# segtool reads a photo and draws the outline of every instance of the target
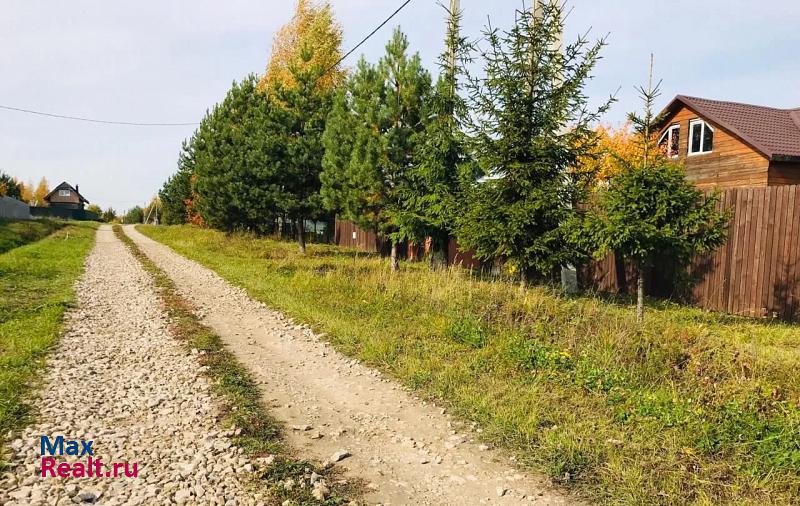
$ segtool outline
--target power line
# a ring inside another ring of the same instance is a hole
[[[136,126],[153,126],[162,127],[185,126],[196,126],[201,124],[197,122],[177,123],[167,123],[161,122],[149,123],[122,121],[103,120],[57,114],[38,111],[2,105],[0,105],[1,109],[61,119],[101,124]],[[382,28],[406,7],[413,0],[405,0],[396,10],[374,29],[355,46],[345,54],[334,64],[324,71],[317,80],[320,79],[339,66],[342,62],[356,51]]]
[[[339,66],[342,62],[357,50],[399,13],[412,1],[410,0],[405,0],[393,13],[374,29],[354,47],[339,59],[336,63],[332,65],[321,74],[317,81]]]
[[[63,115],[44,112],[8,106],[0,105],[0,109],[2,109],[19,112],[43,116],[48,117],[93,123],[117,125],[138,126],[162,126],[166,127],[181,126],[195,126],[200,124],[196,122],[178,123],[168,123],[162,122],[152,123],[148,123],[121,121],[101,120],[82,117]]]

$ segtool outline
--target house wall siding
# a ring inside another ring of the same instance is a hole
[[[729,188],[745,186],[767,186],[769,182],[769,170],[770,164],[767,158],[714,122],[706,120],[714,129],[713,153],[688,156],[689,138],[689,124],[691,120],[703,118],[685,106],[677,111],[666,124],[668,126],[680,124],[680,137],[679,158],[684,161],[688,179],[701,188]]]
[[[800,163],[772,162],[769,168],[769,186],[786,185],[796,185],[800,184]]]
[[[70,196],[60,196],[57,191],[49,199],[50,204],[72,204],[79,205],[80,203],[79,197],[77,195],[74,191],[70,191]]]

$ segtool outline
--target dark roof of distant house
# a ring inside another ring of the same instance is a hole
[[[59,190],[70,190],[75,193],[79,197],[80,201],[88,204],[90,202],[81,195],[79,191],[66,182],[63,182],[57,186],[49,193],[43,198],[47,201],[49,201],[51,196]]]
[[[683,104],[699,115],[721,126],[772,160],[780,160],[800,158],[800,108],[790,109],[783,109],[679,95],[665,108],[665,115],[671,114],[679,104]]]

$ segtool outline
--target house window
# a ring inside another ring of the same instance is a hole
[[[680,125],[671,125],[663,134],[659,140],[659,145],[669,157],[676,157],[679,155],[680,135]]]
[[[690,122],[689,131],[689,143],[688,154],[691,155],[703,154],[712,152],[713,146],[713,139],[714,129],[706,122],[702,120],[694,120]]]
[[[61,189],[63,190],[59,190],[59,196],[62,197],[69,197],[71,194],[70,190],[66,189]]]

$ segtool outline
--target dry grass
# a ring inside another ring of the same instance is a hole
[[[644,325],[637,324],[629,302],[591,297],[566,298],[550,287],[533,287],[524,292],[509,283],[477,279],[461,269],[433,272],[425,264],[405,265],[401,273],[391,274],[384,259],[327,246],[312,245],[307,256],[299,256],[294,244],[187,227],[139,227],[142,232],[209,267],[260,300],[323,331],[338,349],[387,371],[425,396],[446,402],[460,417],[480,423],[487,440],[509,447],[529,468],[549,474],[555,482],[574,487],[595,501],[610,504],[793,504],[800,495],[800,355],[800,334],[795,326],[728,317],[665,303],[650,303]]]

